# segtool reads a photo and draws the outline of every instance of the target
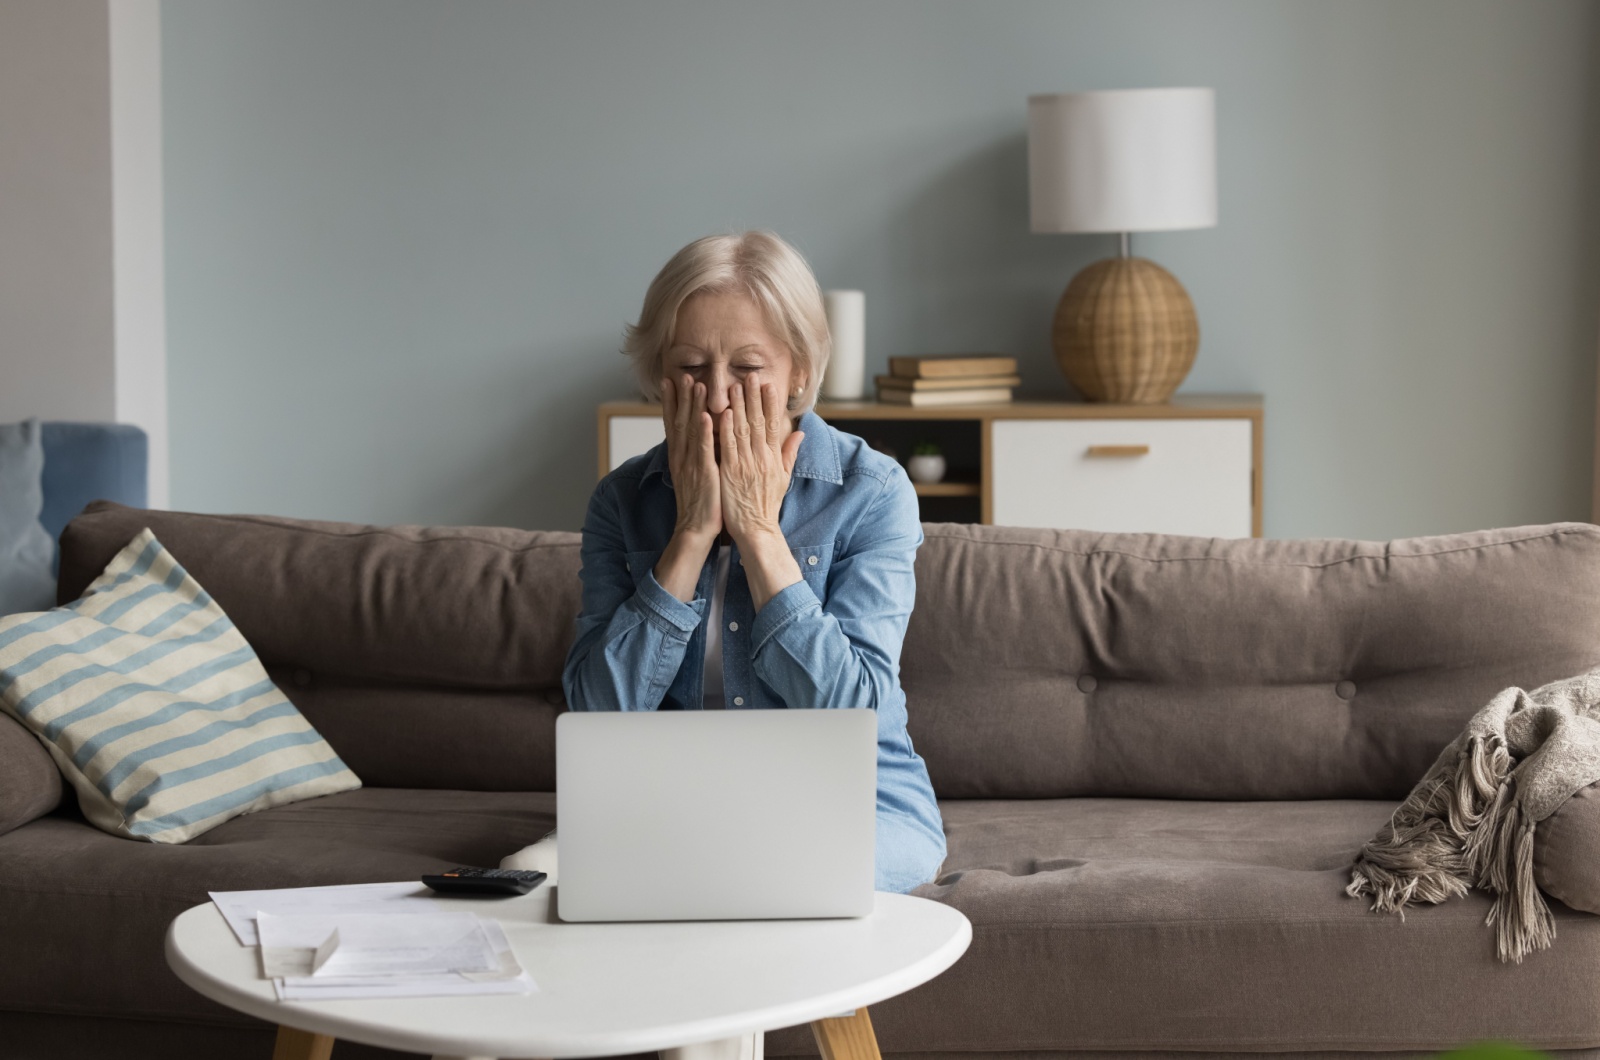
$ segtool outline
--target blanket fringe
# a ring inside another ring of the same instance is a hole
[[[1475,885],[1497,896],[1485,922],[1495,929],[1499,959],[1519,962],[1531,951],[1548,948],[1556,935],[1553,915],[1533,879],[1534,822],[1525,820],[1514,798],[1511,754],[1499,735],[1472,736],[1452,759],[1443,757],[1374,839],[1361,848],[1345,892],[1352,897],[1371,897],[1373,911],[1403,915],[1410,902],[1438,903],[1465,895]]]

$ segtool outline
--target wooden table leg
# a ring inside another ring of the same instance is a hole
[[[332,1036],[317,1034],[279,1025],[273,1056],[273,1060],[330,1060],[335,1040]]]
[[[811,1027],[823,1060],[882,1060],[867,1010],[864,1006],[848,1016],[813,1021]]]

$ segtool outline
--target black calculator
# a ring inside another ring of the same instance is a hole
[[[547,874],[541,871],[458,867],[439,874],[422,875],[421,882],[442,896],[455,897],[506,897],[527,894],[547,878]]]

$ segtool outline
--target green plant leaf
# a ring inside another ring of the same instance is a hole
[[[1470,1045],[1460,1049],[1451,1051],[1440,1055],[1440,1060],[1549,1060],[1547,1054],[1526,1049],[1510,1043],[1496,1042],[1488,1042]]]

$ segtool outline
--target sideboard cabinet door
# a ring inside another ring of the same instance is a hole
[[[1144,532],[1223,537],[1250,537],[1252,532],[1252,422],[1247,419],[1146,419],[1040,420],[996,419],[990,436],[992,522],[997,525],[1124,532]]]
[[[609,472],[634,456],[642,454],[659,444],[665,439],[665,426],[660,415],[648,416],[613,416],[608,421],[607,454],[609,466],[603,470]]]

